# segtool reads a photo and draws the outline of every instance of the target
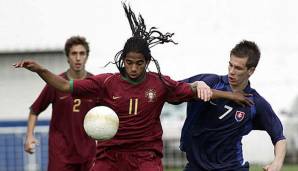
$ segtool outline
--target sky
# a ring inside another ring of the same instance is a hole
[[[163,74],[169,75],[174,79],[179,80],[200,73],[207,73],[226,74],[227,70],[230,50],[239,42],[244,39],[254,41],[259,45],[262,54],[260,62],[254,74],[251,78],[251,85],[264,97],[270,102],[274,110],[279,111],[284,109],[289,110],[294,99],[298,94],[298,72],[296,68],[298,63],[297,57],[298,51],[298,13],[296,9],[298,2],[294,0],[252,0],[248,1],[242,0],[149,0],[126,0],[135,12],[142,14],[148,28],[155,26],[161,31],[175,33],[173,38],[179,45],[167,44],[157,46],[151,49],[153,55],[159,62]],[[86,0],[82,1],[76,0],[0,0],[0,51],[55,49],[62,49],[67,38],[73,35],[85,36],[90,43],[91,51],[87,66],[88,70],[96,74],[103,72],[116,72],[116,66],[102,67],[108,62],[112,60],[114,56],[123,46],[126,40],[132,35],[120,0]],[[150,69],[154,71],[155,67],[151,64]]]

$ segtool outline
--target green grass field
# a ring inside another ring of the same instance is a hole
[[[282,171],[298,171],[298,165],[284,165],[284,168],[283,166]],[[250,171],[262,171],[262,167],[264,166],[257,165],[253,165],[250,169]]]
[[[284,165],[283,169],[281,170],[284,171],[298,171],[298,164],[296,165]],[[262,171],[262,166],[258,165],[252,165],[250,169],[250,171]],[[165,171],[182,171],[182,169],[180,168],[176,168],[178,169],[165,169]]]

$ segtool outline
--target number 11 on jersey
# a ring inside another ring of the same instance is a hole
[[[138,105],[138,98],[134,99],[131,98],[130,100],[129,107],[129,115],[133,114],[136,115],[137,115]]]

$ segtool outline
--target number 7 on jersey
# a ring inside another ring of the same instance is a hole
[[[223,107],[227,109],[227,111],[219,117],[220,121],[222,119],[227,115],[233,110],[233,108],[227,105],[226,105]]]

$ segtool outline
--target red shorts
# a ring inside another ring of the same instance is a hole
[[[151,151],[125,151],[107,150],[109,151],[105,151],[98,155],[95,163],[91,170],[92,171],[163,171],[161,157],[156,155],[156,153]]]
[[[50,158],[49,159],[48,167],[48,171],[86,171],[90,170],[94,163],[94,159],[86,161],[87,162],[79,163],[67,163],[56,157],[56,159]]]

